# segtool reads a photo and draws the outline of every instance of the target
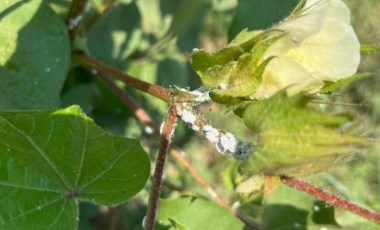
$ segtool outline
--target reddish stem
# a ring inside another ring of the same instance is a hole
[[[163,87],[139,80],[114,68],[103,63],[89,56],[82,52],[74,52],[73,57],[81,61],[82,63],[99,72],[107,73],[109,75],[119,80],[132,87],[142,91],[158,98],[166,102],[170,102],[170,90]]]
[[[171,105],[169,108],[168,114],[163,125],[163,128],[161,136],[160,147],[155,167],[155,171],[153,177],[152,186],[149,199],[145,227],[146,230],[153,230],[154,228],[158,205],[162,181],[162,177],[164,169],[165,162],[167,154],[169,148],[176,124],[177,118],[177,113],[175,105]]]
[[[150,117],[128,94],[124,90],[117,86],[113,80],[105,74],[99,71],[98,75],[111,89],[129,108],[133,110],[134,114],[138,119],[141,122],[149,128],[154,132],[158,133],[159,130]]]
[[[369,210],[352,203],[333,194],[325,191],[305,182],[298,179],[283,176],[281,179],[283,183],[298,190],[303,191],[317,198],[333,205],[333,206],[342,208],[374,222],[380,224],[380,214],[378,214]]]

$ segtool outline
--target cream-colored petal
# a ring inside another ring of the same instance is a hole
[[[254,95],[250,96],[253,98],[258,100],[268,98],[277,92],[281,90],[286,89],[288,95],[292,95],[302,92],[313,93],[318,91],[322,87],[323,83],[322,81],[313,77],[311,73],[306,70],[300,65],[291,58],[283,57],[279,57],[272,60],[267,66],[263,74],[263,80],[261,84],[258,88]]]
[[[286,56],[292,58],[307,70],[311,72],[313,76],[321,79],[322,80],[330,80],[335,81],[352,75],[356,73],[360,62],[360,43],[351,26],[347,33],[339,40],[333,43],[325,44],[314,43],[312,39],[306,39],[302,44],[285,55]]]
[[[277,29],[283,30],[288,32],[292,35],[293,39],[297,39],[297,40],[301,41],[305,38],[310,36],[316,33],[321,29],[327,12],[329,8],[329,5],[332,0],[323,0],[318,2],[318,4],[314,4],[310,6],[304,6],[307,7],[303,9],[305,12],[300,16],[295,18],[291,18],[288,20],[283,22],[276,26]],[[308,11],[304,9],[309,8]]]
[[[330,0],[322,25],[322,27],[317,33],[312,35],[307,38],[310,42],[315,42],[321,44],[321,43],[325,44],[334,43],[339,40],[341,40],[352,27],[350,23],[350,11],[348,7],[340,0]]]
[[[327,0],[317,1],[319,3],[307,4],[312,1],[308,0],[304,10],[308,12],[296,18],[292,18],[284,21],[273,27],[272,29],[276,29],[284,31],[288,33],[287,35],[282,38],[270,47],[267,51],[263,57],[263,60],[271,56],[279,56],[284,54],[290,50],[300,45],[304,39],[313,35],[319,32],[322,28],[325,15],[328,9],[328,6],[331,0]],[[309,9],[305,10],[307,7]]]

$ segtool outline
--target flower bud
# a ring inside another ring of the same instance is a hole
[[[356,73],[360,60],[360,44],[356,35],[350,23],[350,11],[344,3],[340,0],[307,0],[301,11],[275,26],[270,30],[274,30],[284,31],[286,34],[269,47],[261,58],[262,62],[270,57],[274,57],[267,65],[263,74],[261,83],[251,98],[256,99],[264,99],[269,97],[281,90],[285,89],[288,95],[293,95],[303,92],[311,94],[319,91],[323,86],[325,81],[336,81],[350,76]]]

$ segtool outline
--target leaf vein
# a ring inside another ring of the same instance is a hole
[[[68,189],[71,187],[65,180],[53,163],[50,160],[41,148],[35,143],[31,137],[30,137],[25,133],[21,130],[16,127],[10,122],[4,118],[2,117],[0,117],[8,126],[18,133],[28,141],[34,148],[39,154],[44,161],[45,161],[55,174],[64,186]]]

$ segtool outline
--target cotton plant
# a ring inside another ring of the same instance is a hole
[[[216,148],[219,152],[232,154],[235,159],[241,160],[240,171],[247,175],[255,175],[305,176],[325,171],[345,159],[347,155],[359,151],[366,142],[365,138],[343,133],[341,127],[351,119],[346,115],[333,116],[310,108],[309,102],[319,94],[327,85],[331,88],[339,86],[338,82],[356,75],[360,60],[360,43],[350,22],[350,9],[340,0],[302,0],[291,15],[281,22],[266,30],[256,31],[243,30],[224,48],[212,53],[196,48],[191,55],[191,63],[204,85],[199,90],[188,92],[194,96],[192,100],[180,104],[179,115],[193,130],[201,132]],[[193,108],[197,105],[210,100],[225,105],[243,120],[246,126],[257,134],[257,140],[239,140],[230,132],[220,130],[210,124]]]

